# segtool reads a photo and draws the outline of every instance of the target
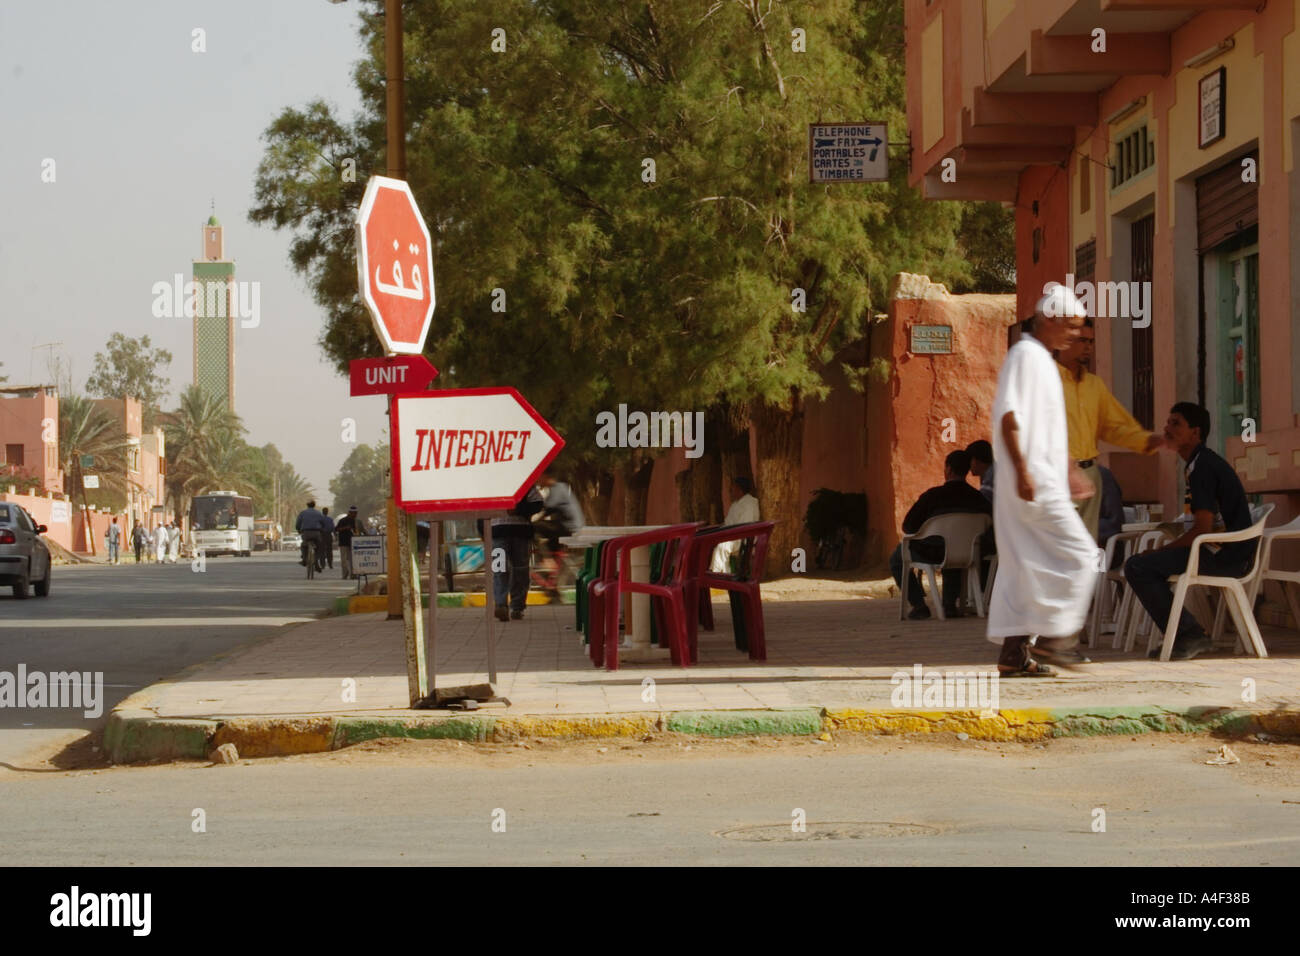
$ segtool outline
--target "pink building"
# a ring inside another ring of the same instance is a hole
[[[35,491],[41,492],[63,492],[63,476],[59,466],[58,447],[58,395],[54,386],[38,386],[0,387],[0,446],[3,450],[3,464],[0,468],[0,485],[7,485],[17,479],[36,479]]]
[[[130,442],[127,459],[128,498],[126,512],[128,526],[138,521],[149,529],[167,521],[171,515],[165,510],[165,441],[162,429],[158,427],[146,432],[143,426],[142,405],[136,398],[125,397],[120,399],[98,399],[93,404],[107,412],[120,423]]]

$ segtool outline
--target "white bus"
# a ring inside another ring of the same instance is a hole
[[[190,543],[195,553],[202,551],[205,555],[234,554],[246,557],[251,555],[253,548],[254,524],[252,499],[232,491],[216,491],[193,497],[190,510]]]

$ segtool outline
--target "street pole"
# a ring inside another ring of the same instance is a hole
[[[406,180],[404,102],[403,32],[401,0],[385,0],[386,99],[387,144],[388,158],[388,175],[392,178]]]
[[[401,0],[385,0],[386,117],[387,169],[389,177],[402,180],[406,179],[403,69],[403,29]],[[390,480],[387,508],[387,559],[390,572],[387,576],[388,596],[388,619],[393,620],[403,616],[404,571],[399,575],[391,574],[393,568],[404,568],[410,551],[403,551],[400,545],[402,537],[398,532],[399,521],[405,521],[405,515],[399,515],[392,492],[393,484]],[[397,439],[392,427],[392,399],[390,395],[389,401],[390,443]]]

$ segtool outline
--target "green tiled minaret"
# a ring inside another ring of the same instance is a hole
[[[194,383],[223,401],[233,410],[235,398],[235,304],[232,300],[235,268],[233,261],[225,259],[223,228],[213,214],[202,228],[202,258],[193,261],[193,278],[201,293],[196,303],[194,322]]]

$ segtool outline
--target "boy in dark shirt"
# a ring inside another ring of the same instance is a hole
[[[971,456],[966,450],[951,452],[945,459],[945,482],[924,492],[908,512],[902,523],[903,534],[915,534],[930,517],[949,513],[973,513],[991,515],[993,509],[988,499],[965,480],[970,468]],[[912,559],[927,562],[941,562],[944,557],[944,539],[937,535],[911,541],[910,546]],[[925,619],[931,616],[918,575],[912,572],[907,583],[907,599],[912,608],[908,619]],[[943,592],[946,616],[957,614],[955,603],[960,591],[962,571],[946,569],[943,573]],[[902,543],[890,556],[890,567],[896,584],[902,589]]]
[[[1126,579],[1160,631],[1165,631],[1172,606],[1172,590],[1167,578],[1185,572],[1193,539],[1214,529],[1216,512],[1221,515],[1226,531],[1240,531],[1252,525],[1249,507],[1241,481],[1229,463],[1204,445],[1210,430],[1210,412],[1193,402],[1179,402],[1172,407],[1164,432],[1167,446],[1176,450],[1185,463],[1184,472],[1186,480],[1185,511],[1194,521],[1184,534],[1160,548],[1130,558],[1124,569]],[[1242,577],[1250,571],[1258,541],[1229,543],[1214,551],[1210,545],[1203,546],[1199,562],[1200,573],[1221,576]],[[1186,608],[1181,613],[1171,660],[1187,660],[1212,647],[1212,641]],[[1148,656],[1159,658],[1159,647]]]

